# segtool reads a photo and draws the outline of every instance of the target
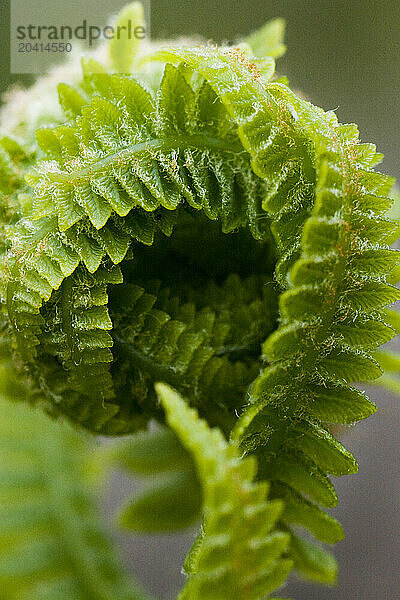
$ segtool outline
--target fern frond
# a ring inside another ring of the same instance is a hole
[[[377,361],[365,351],[393,337],[396,333],[386,320],[385,308],[400,298],[400,291],[384,280],[398,262],[397,252],[386,245],[397,226],[380,215],[391,202],[386,197],[393,183],[391,179],[372,170],[377,158],[373,145],[359,144],[356,126],[339,126],[334,113],[326,113],[297,97],[282,84],[266,84],[255,75],[251,61],[240,52],[200,48],[168,50],[155,55],[158,60],[180,62],[201,73],[213,88],[237,124],[242,143],[251,155],[253,170],[270,183],[270,190],[263,204],[270,217],[279,255],[275,273],[283,289],[279,300],[280,324],[263,345],[264,355],[269,364],[251,385],[251,404],[237,424],[234,434],[248,452],[257,451],[264,466],[270,463],[273,494],[290,500],[282,520],[284,524],[297,523],[311,529],[315,536],[327,542],[337,541],[343,534],[337,523],[300,495],[298,491],[330,505],[335,501],[326,473],[337,475],[357,472],[356,460],[333,437],[323,423],[332,419],[348,422],[371,414],[375,409],[364,396],[347,385],[356,380],[376,379],[382,373]],[[291,476],[287,468],[288,461],[307,465]],[[331,409],[324,413],[327,399],[331,401]],[[280,466],[274,464],[277,456],[285,462]],[[358,410],[353,407],[354,396],[358,401]]]
[[[138,26],[145,27],[144,9],[142,2],[130,2],[120,11],[115,20],[114,28],[117,32],[120,27],[121,34],[111,39],[108,48],[111,61],[115,71],[125,73],[131,73],[133,65],[137,58],[137,55],[142,41],[139,37],[133,36],[133,40],[128,38],[128,22],[133,31]],[[124,29],[126,33],[126,37],[122,32]]]
[[[119,566],[111,540],[100,525],[84,464],[89,454],[88,442],[67,424],[57,424],[41,413],[23,403],[16,404],[14,399],[25,400],[29,392],[11,365],[2,358],[0,370],[0,403],[1,407],[0,430],[1,442],[0,453],[1,461],[0,494],[1,498],[0,519],[0,583],[1,595],[11,600],[93,600],[145,600],[149,597],[138,590]]]
[[[268,22],[263,26],[245,38],[245,42],[249,45],[255,57],[266,57],[280,58],[286,51],[286,47],[284,43],[285,21],[279,17]]]
[[[158,84],[158,67],[140,83],[131,76],[111,75],[92,58],[83,62],[84,79],[77,87],[59,86],[60,99],[67,123],[38,131],[36,153],[44,157],[14,189],[12,185],[13,161],[9,146],[0,158],[0,179],[3,192],[19,205],[2,233],[6,257],[4,304],[16,350],[54,414],[64,414],[89,429],[110,434],[132,432],[144,426],[150,418],[165,419],[153,392],[154,381],[165,381],[182,393],[210,425],[218,425],[245,453],[256,455],[259,476],[270,480],[271,498],[285,507],[260,530],[266,534],[276,518],[277,536],[291,537],[287,552],[303,575],[332,584],[337,569],[331,556],[294,536],[292,525],[306,527],[322,542],[333,543],[343,537],[341,526],[318,506],[333,507],[338,500],[329,477],[357,472],[357,461],[330,432],[330,423],[349,424],[371,415],[377,408],[352,382],[380,380],[382,369],[374,351],[399,331],[398,317],[386,308],[400,298],[396,284],[399,267],[398,251],[389,248],[399,233],[399,224],[389,218],[391,179],[373,170],[381,158],[372,144],[360,144],[356,126],[339,124],[333,112],[325,112],[298,97],[281,81],[272,81],[274,58],[260,56],[265,51],[277,56],[282,52],[281,22],[276,22],[237,48],[171,48],[149,57],[166,64]],[[206,537],[197,544],[187,564],[199,566],[200,574],[191,576],[187,587],[200,597],[202,582],[208,582],[207,526],[219,530],[219,503],[207,493]],[[201,473],[203,459],[168,408],[171,401],[185,424],[187,418],[195,430],[194,416],[171,391],[161,388],[169,421],[200,466],[199,476],[207,491],[209,482]],[[205,438],[223,448],[224,465],[213,458],[210,464],[234,474],[244,468],[244,483],[249,484],[253,459],[236,464],[237,453],[207,430]],[[223,567],[214,578],[225,592],[230,587]],[[171,506],[177,481],[162,492]],[[236,480],[227,488],[232,497],[238,492]],[[220,559],[216,545],[209,556]],[[224,552],[232,541],[223,537]],[[248,594],[262,594],[255,585]]]
[[[111,401],[115,394],[106,365],[112,361],[110,337],[105,332],[113,327],[108,314],[106,284],[120,282],[111,265],[119,263],[142,245],[154,245],[158,231],[169,236],[180,215],[176,209],[185,205],[195,212],[200,210],[211,220],[219,220],[225,234],[247,225],[256,239],[266,242],[269,237],[268,222],[261,218],[261,202],[265,192],[265,183],[252,173],[248,158],[236,136],[234,125],[207,83],[193,89],[179,69],[169,66],[165,72],[158,97],[154,97],[130,77],[93,73],[86,76],[87,92],[93,96],[87,105],[62,88],[62,103],[68,115],[78,111],[75,121],[65,126],[38,131],[38,142],[48,158],[26,179],[34,189],[31,218],[21,221],[13,232],[13,253],[7,295],[8,312],[20,354],[42,378],[43,362],[47,373],[56,365],[52,356],[69,372],[67,384],[63,386],[64,375],[54,367],[55,384],[46,385],[47,396],[70,398],[57,404],[65,414],[72,414],[80,403],[77,394],[86,393],[89,416],[105,407],[103,419],[77,417],[84,426],[100,430],[119,408]],[[109,431],[123,431],[132,427],[122,416]],[[252,378],[242,378],[240,389],[244,389]],[[197,343],[186,352],[186,361],[195,348]],[[97,400],[98,410],[94,410],[93,395]]]
[[[142,478],[145,488],[126,503],[119,515],[119,521],[122,526],[130,530],[142,532],[163,532],[184,529],[201,518],[201,489],[191,456],[184,448],[172,430],[163,427],[139,432],[122,441],[102,448],[97,454],[97,461],[103,469],[117,467]]]
[[[223,600],[236,597],[242,600],[260,599],[280,585],[286,577],[291,567],[291,562],[281,557],[289,541],[288,536],[280,532],[270,532],[282,509],[280,501],[266,501],[267,484],[253,482],[256,464],[253,458],[241,459],[237,447],[227,443],[218,429],[210,429],[205,421],[201,420],[194,409],[190,409],[179,395],[164,384],[156,384],[157,392],[165,410],[168,424],[175,432],[185,448],[192,455],[203,490],[204,525],[199,539],[186,562],[188,580],[179,596],[180,599]]]

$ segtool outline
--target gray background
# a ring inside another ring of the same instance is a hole
[[[59,63],[65,61],[65,52],[17,52],[22,40],[17,38],[17,28],[21,26],[26,27],[30,24],[36,26],[54,26],[58,28],[58,34],[61,38],[61,26],[65,25],[75,29],[86,21],[87,29],[91,26],[102,28],[113,23],[112,16],[118,13],[121,8],[126,4],[126,0],[69,0],[65,2],[50,0],[38,0],[27,2],[23,0],[11,0],[10,7],[10,22],[11,30],[10,41],[11,73],[16,74],[33,74],[38,75],[45,74],[55,62]],[[68,34],[66,29],[65,40],[56,40],[70,42],[72,47],[78,45],[85,51],[91,49],[88,37],[84,40],[68,39]],[[48,39],[46,30],[42,30],[40,40],[29,40],[27,31],[23,42],[34,46],[36,42],[46,44],[53,41]],[[150,6],[149,0],[142,0],[145,11],[147,21],[151,23]],[[33,34],[36,38],[38,33],[36,28]],[[149,35],[149,28],[146,26],[146,35]],[[94,41],[92,47],[96,47]]]
[[[386,155],[383,170],[399,176],[400,99],[400,3],[396,0],[381,2],[374,0],[309,0],[254,0],[250,2],[216,0],[151,0],[151,31],[153,37],[198,33],[213,41],[234,40],[238,34],[246,34],[272,17],[283,16],[287,19],[288,55],[279,61],[279,71],[289,76],[292,85],[302,90],[315,102],[327,109],[336,109],[341,121],[354,121],[359,124],[362,140],[375,142]],[[345,527],[346,539],[334,548],[340,563],[340,582],[338,588],[328,589],[292,581],[282,594],[301,600],[393,600],[400,597],[399,494],[400,490],[399,439],[400,412],[397,398],[373,389],[371,394],[380,407],[379,413],[356,427],[343,431],[341,437],[359,460],[361,474],[336,480],[341,505],[333,511]],[[116,534],[127,562],[143,583],[161,599],[173,599],[181,583],[180,564],[194,536],[192,532],[177,537],[134,537]],[[0,90],[19,78],[10,76],[8,70],[8,2],[0,2],[1,68]],[[113,507],[132,487],[132,483],[113,477],[106,504]]]

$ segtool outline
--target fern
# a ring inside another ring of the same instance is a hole
[[[181,598],[227,597],[242,588],[241,597],[257,598],[273,589],[273,560],[278,560],[276,584],[282,581],[290,559],[302,574],[319,582],[334,583],[337,568],[332,556],[294,533],[294,526],[306,527],[320,542],[333,543],[344,537],[340,524],[319,507],[335,507],[338,498],[329,477],[357,472],[357,461],[331,433],[330,424],[351,424],[374,413],[377,407],[352,383],[371,380],[398,390],[398,381],[381,373],[393,364],[375,350],[399,332],[399,317],[387,307],[400,298],[397,287],[400,259],[392,246],[400,231],[390,212],[392,179],[373,170],[382,157],[372,144],[360,144],[356,125],[340,125],[334,113],[321,110],[291,92],[285,79],[274,77],[274,58],[283,54],[282,20],[275,20],[234,48],[186,47],[148,52],[124,45],[120,55],[112,44],[107,50],[113,67],[127,74],[114,74],[91,57],[83,60],[83,80],[58,87],[65,123],[57,115],[31,139],[32,125],[15,127],[26,141],[18,143],[9,132],[0,142],[0,188],[3,200],[0,242],[2,255],[1,300],[16,358],[30,375],[30,402],[43,404],[47,412],[64,415],[89,431],[114,435],[137,432],[153,418],[164,424],[165,416],[153,388],[156,381],[171,385],[196,409],[200,419],[166,386],[157,387],[167,420],[186,450],[167,432],[168,448],[176,446],[187,467],[176,468],[126,508],[121,521],[133,530],[182,527],[198,516],[203,489],[204,529],[188,560],[189,579]],[[281,507],[261,525],[257,517],[242,530],[235,513],[266,514],[274,507]],[[212,494],[218,489],[233,501],[226,507],[227,529],[223,531],[220,500]],[[121,24],[132,15],[142,19],[141,8],[133,2],[117,18]],[[147,446],[164,439],[145,432],[129,442]],[[191,486],[184,511],[176,511],[176,500],[184,486]],[[253,481],[257,465],[257,477],[270,482],[270,503],[266,503],[264,485]],[[270,545],[274,536],[282,542],[271,560]],[[260,525],[266,548],[252,528]],[[241,559],[250,547],[255,561]],[[221,565],[212,572],[210,556]]]
[[[102,403],[119,396],[106,370],[113,357],[109,349],[113,342],[108,332],[112,327],[107,308],[106,284],[122,282],[120,271],[110,266],[122,261],[133,242],[152,245],[157,229],[170,236],[177,211],[183,202],[197,211],[202,209],[208,218],[221,220],[223,231],[228,232],[248,223],[255,238],[269,240],[263,223],[258,222],[265,185],[251,170],[247,155],[242,150],[226,113],[207,84],[202,85],[195,93],[179,70],[169,66],[165,73],[158,100],[152,98],[139,84],[123,76],[93,76],[92,83],[100,87],[104,96],[94,95],[91,104],[82,108],[82,113],[71,126],[37,132],[39,143],[53,160],[44,162],[28,179],[35,192],[32,209],[34,217],[21,222],[14,233],[14,253],[20,257],[9,266],[13,275],[7,287],[8,310],[21,354],[39,373],[56,359],[71,373],[62,393],[68,400],[58,404],[67,415],[76,410],[82,393],[100,400],[99,411],[104,416],[93,423],[83,413],[78,419],[88,427],[106,430],[103,423],[115,415],[119,405],[111,402],[105,411]],[[200,341],[186,337],[182,360],[188,362]],[[113,431],[131,428],[119,415],[109,427]],[[174,122],[184,111],[193,121]],[[49,395],[60,394],[55,383],[49,391]],[[111,116],[105,129],[100,124],[103,119]],[[100,130],[91,130],[97,118]],[[177,331],[169,325],[172,332],[171,344]],[[115,140],[111,143],[110,130],[115,132]],[[97,146],[97,157],[92,153]],[[269,332],[264,331],[259,341]]]
[[[204,526],[198,542],[184,564],[188,574],[188,581],[179,596],[180,599],[209,599],[217,600],[235,596],[244,599],[260,599],[280,585],[285,578],[292,564],[279,557],[286,548],[289,540],[288,536],[279,532],[269,533],[282,508],[278,501],[265,502],[266,484],[252,483],[256,464],[252,458],[241,460],[237,448],[227,444],[219,430],[211,430],[204,421],[199,421],[194,410],[189,409],[175,392],[163,384],[158,384],[157,389],[166,412],[169,425],[174,429],[185,447],[192,453],[204,491]]]
[[[15,405],[15,398],[26,401],[29,392],[11,366],[3,357],[0,374],[1,387],[0,392],[1,417],[0,422],[1,445],[0,449],[1,461],[0,494],[1,498],[0,523],[0,597],[9,600],[97,600],[144,600],[148,597],[135,588],[118,563],[111,541],[100,525],[91,491],[85,462],[89,455],[89,443],[67,424],[56,424],[39,412],[21,403]]]
[[[129,473],[144,478],[145,489],[129,500],[119,513],[118,518],[120,525],[129,530],[137,532],[169,532],[186,528],[200,519],[202,499],[201,488],[193,461],[189,453],[185,450],[173,431],[166,427],[136,433],[121,442],[102,448],[97,457],[97,461],[102,467],[121,468]]]
[[[273,83],[266,87],[255,77],[247,59],[242,55],[233,59],[231,51],[183,50],[160,53],[158,58],[182,61],[204,75],[236,121],[242,141],[252,156],[252,165],[257,174],[271,180],[271,190],[263,205],[273,220],[272,228],[280,251],[275,273],[283,289],[279,300],[280,324],[263,345],[263,354],[270,364],[252,384],[250,405],[235,427],[234,436],[249,451],[257,451],[263,466],[262,475],[273,480],[272,494],[286,499],[286,510],[282,519],[285,526],[295,523],[308,527],[316,537],[327,542],[336,542],[344,535],[337,523],[301,494],[330,507],[337,502],[331,483],[324,474],[341,475],[358,471],[356,461],[322,424],[331,422],[348,423],[370,415],[375,409],[363,394],[348,386],[348,382],[378,378],[381,374],[379,364],[367,351],[395,336],[384,308],[399,298],[399,291],[384,280],[398,262],[397,252],[384,245],[396,226],[378,215],[391,204],[379,198],[390,191],[392,180],[371,170],[377,159],[373,146],[358,144],[355,126],[339,126],[333,114],[327,114],[298,98],[283,85]],[[308,144],[301,138],[308,134]]]

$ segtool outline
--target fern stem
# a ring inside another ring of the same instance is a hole
[[[161,365],[156,361],[154,361],[143,353],[137,350],[134,345],[117,336],[113,336],[114,343],[114,347],[116,351],[116,355],[119,356],[124,353],[134,360],[134,366],[140,369],[144,369],[150,375],[153,380],[157,380],[164,381],[172,385],[177,385],[182,384],[180,373],[175,370],[174,366]]]
[[[164,138],[160,139],[156,138],[128,146],[97,161],[88,167],[68,172],[47,172],[46,176],[50,181],[71,183],[91,178],[94,174],[106,171],[110,166],[126,164],[130,159],[155,151],[159,151],[166,152],[179,149],[184,150],[189,148],[198,149],[207,149],[236,154],[245,152],[244,148],[236,142],[228,143],[221,139],[210,136],[206,134],[201,135],[181,136],[177,135],[171,138]]]

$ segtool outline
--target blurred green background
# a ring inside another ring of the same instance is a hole
[[[283,16],[287,22],[287,55],[279,61],[278,72],[288,75],[292,86],[303,91],[311,100],[327,109],[335,109],[341,121],[358,123],[363,141],[373,141],[386,156],[382,170],[400,177],[399,145],[400,139],[400,4],[398,0],[379,2],[375,0],[254,0],[247,2],[227,0],[151,0],[151,32],[152,38],[199,34],[212,41],[233,41],[255,29],[272,17]],[[341,565],[340,585],[332,590],[293,582],[283,594],[301,600],[380,600],[399,598],[400,589],[399,562],[400,551],[399,502],[400,489],[399,446],[400,416],[397,399],[373,390],[371,394],[380,409],[379,413],[345,433],[347,445],[360,461],[360,474],[337,482],[341,505],[334,512],[345,527],[347,538],[335,548]],[[190,545],[193,536],[192,532],[172,538],[150,536],[141,538],[117,535],[127,559],[141,580],[161,598],[172,600],[181,582],[178,563]],[[1,66],[0,91],[19,79],[9,75],[8,36],[9,2],[0,2]],[[106,504],[113,506],[124,493],[125,483],[118,479],[113,484]]]

